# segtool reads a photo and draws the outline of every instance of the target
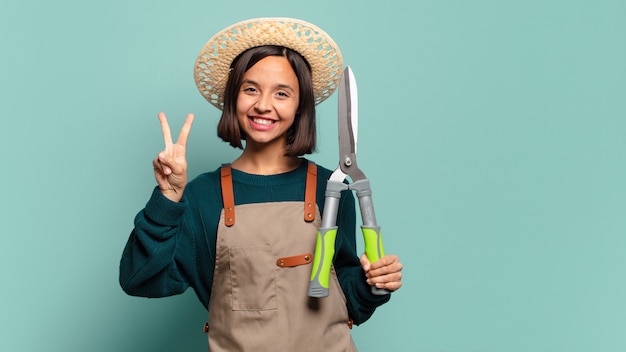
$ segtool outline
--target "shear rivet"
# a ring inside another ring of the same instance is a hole
[[[352,162],[350,158],[348,157],[347,156],[344,160],[344,164],[347,166],[351,166],[352,164]]]
[[[307,263],[310,259],[310,258],[307,254],[304,258],[306,262],[307,260]]]

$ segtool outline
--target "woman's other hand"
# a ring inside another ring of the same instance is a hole
[[[381,289],[386,289],[390,291],[397,291],[402,285],[401,278],[402,280],[402,265],[399,259],[396,255],[388,255],[383,257],[374,263],[370,263],[366,255],[364,253],[359,260],[366,275],[368,284]]]

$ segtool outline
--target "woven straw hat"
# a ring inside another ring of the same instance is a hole
[[[316,26],[298,19],[286,18],[257,18],[240,22],[223,29],[206,42],[197,58],[194,69],[194,76],[196,84],[201,94],[213,105],[219,109],[223,109],[224,93],[231,63],[242,52],[251,48],[266,45],[274,45],[287,47],[296,51],[306,59],[311,67],[314,94],[316,105],[328,98],[335,90],[341,76],[343,61],[339,48],[328,34]]]

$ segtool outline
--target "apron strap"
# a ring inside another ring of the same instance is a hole
[[[235,224],[235,208],[233,188],[232,179],[232,174],[230,164],[224,164],[221,168],[221,180],[222,198],[224,205],[225,225],[229,227]]]
[[[307,176],[306,179],[306,185],[304,205],[304,221],[308,222],[312,222],[315,218],[316,210],[316,195],[317,173],[317,167],[315,163],[309,160]]]
[[[234,225],[235,221],[235,207],[231,169],[230,164],[224,164],[221,168],[221,181],[222,197],[224,208],[225,220],[225,225],[229,227]],[[309,222],[315,221],[316,206],[317,165],[309,160],[307,172],[304,205],[304,221]]]

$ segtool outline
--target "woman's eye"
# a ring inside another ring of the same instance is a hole
[[[276,94],[280,97],[281,97],[285,98],[290,96],[285,92],[281,92],[283,91],[279,92]]]
[[[243,87],[242,91],[247,92],[256,92],[256,88],[252,87]]]

